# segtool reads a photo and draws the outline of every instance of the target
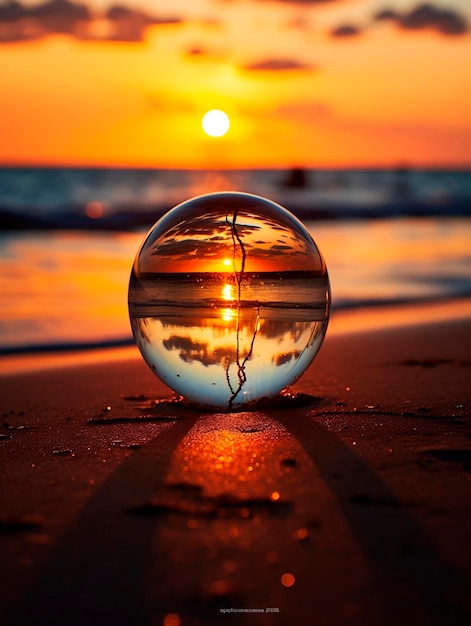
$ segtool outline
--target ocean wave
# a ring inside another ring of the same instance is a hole
[[[13,345],[5,347],[0,347],[0,357],[16,355],[21,355],[70,352],[125,347],[133,345],[134,341],[132,336],[126,337],[118,337],[105,340],[65,341],[37,343],[24,345]]]
[[[158,218],[175,205],[194,196],[214,191],[243,191],[267,197],[283,205],[301,219],[316,220],[375,219],[397,217],[471,217],[471,175],[470,171],[408,170],[307,170],[301,184],[290,184],[284,172],[277,170],[196,171],[172,170],[40,168],[0,168],[0,220],[3,230],[95,230],[126,231],[149,228]]]

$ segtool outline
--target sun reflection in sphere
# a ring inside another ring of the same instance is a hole
[[[315,243],[302,223],[283,207],[261,197],[237,192],[226,192],[200,196],[179,205],[170,211],[153,226],[142,243],[133,265],[129,287],[129,311],[134,338],[145,360],[157,376],[173,390],[200,407],[231,411],[261,399],[273,397],[300,377],[318,352],[326,332],[330,313],[330,288],[326,265]]]

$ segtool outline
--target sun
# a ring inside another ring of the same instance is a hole
[[[230,121],[228,116],[223,110],[213,109],[205,113],[202,119],[202,126],[205,133],[212,137],[220,137],[224,135],[228,132],[230,125]]]

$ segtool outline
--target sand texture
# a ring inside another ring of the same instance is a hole
[[[471,618],[471,421],[471,323],[450,322],[328,337],[315,362],[287,396],[243,413],[202,413],[176,401],[139,358],[3,376],[0,380],[1,413],[0,620],[5,625],[82,626],[86,624],[140,625],[255,624],[339,626],[465,625]]]

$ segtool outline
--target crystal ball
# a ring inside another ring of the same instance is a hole
[[[318,248],[305,226],[289,211],[273,201],[247,193],[225,192],[198,196],[171,209],[148,232],[135,258],[130,278],[128,299],[130,320],[135,341],[149,367],[170,388],[198,407],[228,411],[239,409],[257,401],[274,397],[300,377],[316,356],[326,333],[330,312],[330,286],[326,265]]]

